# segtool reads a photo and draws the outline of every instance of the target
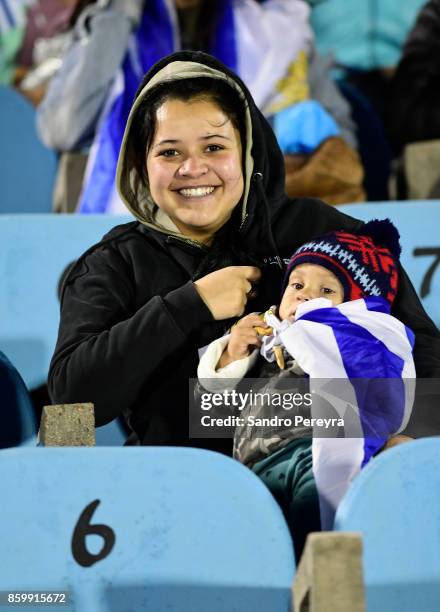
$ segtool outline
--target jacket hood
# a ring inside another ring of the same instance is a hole
[[[285,199],[284,184],[284,160],[271,127],[256,106],[250,93],[240,78],[212,56],[199,52],[184,51],[172,54],[157,62],[145,76],[139,88],[126,125],[117,165],[116,184],[121,197],[128,209],[141,223],[168,234],[182,236],[169,217],[159,209],[153,201],[148,188],[144,183],[136,170],[133,125],[137,111],[146,94],[160,83],[185,78],[209,77],[224,80],[237,90],[244,103],[246,132],[246,143],[242,143],[244,151],[244,179],[245,187],[241,205],[241,222],[240,231],[247,233],[257,217],[267,222],[267,214],[273,215],[281,202]],[[261,201],[261,189],[269,211],[259,211],[265,205]]]

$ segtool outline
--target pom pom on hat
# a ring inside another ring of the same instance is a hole
[[[376,246],[381,246],[387,248],[394,257],[398,260],[401,254],[400,236],[398,231],[394,224],[388,219],[379,220],[377,219],[373,219],[362,226],[358,231],[353,233],[364,236],[369,236],[373,241]]]

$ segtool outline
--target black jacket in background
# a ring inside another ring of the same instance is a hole
[[[388,123],[392,140],[397,152],[410,143],[440,138],[440,0],[430,0],[422,9],[404,47],[403,54],[392,83],[392,94],[389,109]]]
[[[188,378],[196,378],[198,350],[223,333],[227,323],[215,321],[190,280],[202,261],[210,252],[206,247],[151,227],[151,223],[134,222],[115,228],[100,242],[83,255],[67,278],[62,295],[59,336],[49,373],[49,386],[53,402],[59,403],[94,402],[97,426],[108,422],[123,412],[142,444],[197,446],[230,452],[232,441],[188,438]],[[159,62],[147,76],[145,82],[167,64],[177,59],[209,65],[227,74],[239,84],[248,101],[252,126],[254,168],[250,182],[245,221],[231,231],[231,235],[244,253],[251,253],[261,261],[262,275],[256,300],[249,301],[247,312],[260,311],[279,301],[283,272],[276,263],[277,250],[282,259],[288,258],[303,243],[314,236],[332,230],[357,228],[362,223],[316,200],[308,199],[289,200],[284,193],[284,173],[283,158],[272,131],[256,107],[243,83],[218,61],[201,53],[181,52]],[[393,313],[416,333],[415,361],[419,376],[440,376],[440,334],[428,317],[403,271]],[[247,263],[225,252],[222,265]],[[130,167],[129,142],[118,163]],[[119,185],[123,194],[126,187]]]

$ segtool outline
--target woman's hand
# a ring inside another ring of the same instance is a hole
[[[201,278],[194,282],[196,289],[216,320],[222,320],[242,315],[253,287],[252,283],[256,282],[261,278],[261,273],[258,268],[250,266],[230,266],[211,273]]]
[[[252,350],[261,346],[261,340],[255,328],[264,328],[268,327],[258,314],[253,313],[246,316],[237,323],[232,329],[228,344],[225,348],[221,356],[217,365],[217,369],[222,368],[232,362],[249,356]]]

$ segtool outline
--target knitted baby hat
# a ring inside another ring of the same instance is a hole
[[[380,296],[392,303],[397,293],[398,279],[398,263],[401,250],[398,231],[389,219],[383,220],[373,220],[365,224],[357,232],[334,231],[315,238],[304,244],[294,253],[289,262],[285,279],[284,287],[286,286],[290,274],[295,267],[305,263],[317,264],[326,268],[333,272],[342,284],[344,291],[344,301],[349,301],[368,296]]]

